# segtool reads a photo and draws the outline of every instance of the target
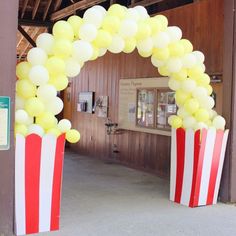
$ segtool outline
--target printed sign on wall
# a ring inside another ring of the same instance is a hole
[[[0,95],[0,150],[8,150],[10,147],[10,97],[1,97]]]

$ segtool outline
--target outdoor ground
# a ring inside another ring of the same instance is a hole
[[[168,200],[169,188],[169,182],[152,175],[131,169],[118,165],[105,163],[101,161],[79,156],[75,154],[67,153],[65,161],[62,200],[61,223],[61,230],[54,233],[50,233],[38,234],[42,236],[125,236],[129,235],[136,236],[222,236],[236,236],[236,206],[232,205],[218,204],[214,206],[202,207],[192,209],[173,203]]]

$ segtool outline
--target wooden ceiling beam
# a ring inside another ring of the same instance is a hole
[[[56,2],[54,6],[54,11],[56,11],[60,8],[62,1],[63,0],[56,0]]]
[[[30,36],[21,26],[21,25],[18,24],[18,29],[20,32],[26,39],[29,43],[30,44],[34,47],[36,47],[36,43],[34,41]]]
[[[17,44],[17,48],[18,48],[24,38],[24,36],[22,33],[21,36]],[[27,27],[24,28],[26,29],[24,29],[26,33],[27,33],[27,32],[29,29],[28,25]]]
[[[60,19],[62,19],[75,13],[75,11],[79,10],[83,10],[88,8],[92,6],[106,1],[107,0],[82,0],[80,1],[62,9],[53,13],[50,18],[52,22]]]
[[[145,6],[143,7],[148,6],[158,3],[163,2],[166,0],[141,0],[143,1],[139,1],[131,4],[129,7],[140,6]]]
[[[26,10],[26,8],[28,4],[29,0],[24,0],[24,1],[21,14],[21,20],[23,18]]]
[[[22,19],[18,19],[18,24],[20,24],[22,26],[29,26],[44,27],[49,27],[54,23],[47,21],[40,21],[34,20]]]
[[[26,52],[28,48],[30,45],[30,43],[28,42],[22,51],[19,57],[19,60],[21,60],[21,59]],[[41,28],[35,28],[32,34],[31,33],[31,38],[33,41],[33,39],[37,34],[40,29]],[[31,45],[34,47],[37,45],[35,43],[35,46]]]
[[[33,11],[32,12],[32,20],[34,20],[38,10],[40,2],[40,0],[36,0]]]
[[[51,6],[52,0],[49,0],[46,7],[43,17],[43,21],[45,21],[46,17],[47,17],[50,6]]]

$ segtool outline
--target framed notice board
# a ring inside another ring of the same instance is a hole
[[[10,97],[4,97],[0,96],[0,150],[8,150],[10,147]]]

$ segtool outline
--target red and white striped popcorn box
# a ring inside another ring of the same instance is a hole
[[[185,130],[181,128],[177,129],[172,129],[171,154],[170,188],[170,200],[186,206],[193,207],[216,204],[218,196],[219,189],[223,166],[229,130],[224,131],[213,129],[206,129],[195,131],[191,129]]]
[[[15,231],[16,235],[21,235],[58,230],[59,228],[61,192],[63,164],[64,158],[65,135],[62,135],[57,138],[54,136],[49,134],[42,137],[35,134],[28,135],[27,137],[17,134],[16,137],[15,164]]]

